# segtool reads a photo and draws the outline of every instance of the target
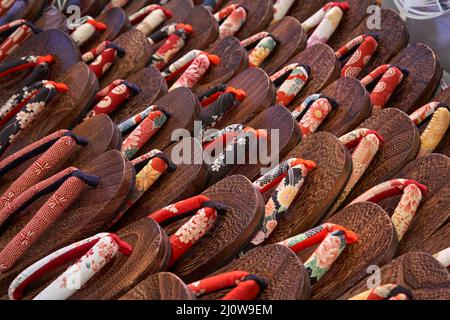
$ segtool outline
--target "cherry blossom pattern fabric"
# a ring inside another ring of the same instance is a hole
[[[99,114],[105,114],[110,115],[116,110],[128,99],[132,96],[140,93],[141,89],[137,86],[127,81],[121,80],[123,79],[119,79],[114,81],[96,94],[94,101],[96,104],[90,112],[88,113],[87,118],[89,118]]]
[[[370,95],[374,112],[378,111],[384,108],[392,95],[396,89],[407,75],[407,71],[403,70],[396,66],[385,64],[377,68],[364,78],[360,81],[366,88],[373,84],[376,80],[380,79],[373,90]]]
[[[205,131],[202,137],[202,146],[205,151],[210,151],[216,149],[221,153],[226,145],[232,142],[234,138],[240,134],[244,133],[248,131],[254,130],[253,128],[249,128],[244,125],[240,124],[234,124],[226,127],[218,131],[216,130],[209,130]]]
[[[0,3],[0,16],[2,15],[10,9],[13,5],[15,1],[16,0],[1,0]]]
[[[200,80],[203,75],[207,72],[211,65],[218,65],[220,62],[220,58],[215,55],[211,55],[205,52],[200,52],[189,64],[185,71],[181,75],[174,83],[170,88],[169,91],[172,91],[178,88],[183,87],[192,88]]]
[[[417,126],[421,126],[426,120],[430,119],[429,123],[421,136],[421,146],[418,154],[418,158],[426,156],[433,152],[444,138],[447,131],[450,125],[450,116],[449,107],[446,103],[431,102],[417,110],[411,114],[410,118]]]
[[[137,152],[148,142],[151,138],[166,122],[168,118],[167,115],[156,107],[155,107],[149,113],[137,126],[124,140],[122,144],[122,152],[125,157],[131,160]]]
[[[155,212],[147,217],[161,224],[167,221],[183,217],[188,213],[195,212],[193,216],[172,235],[168,238],[171,244],[171,256],[169,266],[171,266],[205,235],[212,229],[217,219],[218,213],[223,214],[226,210],[226,206],[220,203],[210,200],[207,196],[201,195],[175,203]]]
[[[215,20],[220,24],[219,29],[219,38],[222,39],[228,36],[232,36],[236,34],[242,27],[245,23],[247,18],[247,13],[245,9],[241,6],[234,4],[232,4],[217,12],[214,16]]]
[[[0,130],[0,153],[6,149],[16,138],[19,133],[33,122],[38,115],[45,107],[56,95],[59,92],[63,93],[68,91],[68,87],[64,84],[51,81],[43,80],[29,87],[29,91],[23,89],[14,99],[14,96],[10,98],[6,104],[0,110],[2,116],[0,121],[4,123]]]
[[[377,203],[382,200],[397,195],[402,195],[401,199],[394,212],[391,218],[391,220],[397,232],[398,238],[400,241],[402,239],[415,215],[418,208],[423,197],[428,191],[427,187],[414,180],[400,179],[395,179],[383,183],[372,188],[354,200],[353,200],[351,204],[359,203],[365,201]]]
[[[7,208],[11,208],[11,204],[17,197],[30,188],[49,177],[50,172],[58,165],[71,157],[78,150],[78,146],[86,146],[89,142],[82,137],[77,136],[71,132],[66,130],[61,130],[39,140],[9,156],[0,162],[0,176],[35,156],[39,156],[32,164],[28,166],[26,170],[9,186],[0,198],[0,210]],[[0,226],[9,218],[7,215],[0,215]]]
[[[133,166],[141,166],[146,163],[142,169],[136,174],[135,188],[128,198],[125,208],[117,215],[113,224],[117,221],[133,206],[158,179],[166,172],[170,173],[175,171],[177,167],[170,159],[167,155],[156,149],[155,149],[132,161]]]
[[[262,226],[251,241],[251,243],[244,251],[248,251],[256,246],[261,245],[270,235],[275,229],[279,221],[295,200],[304,183],[308,173],[316,167],[315,163],[311,161],[298,158],[294,158],[285,161],[257,180],[253,184],[261,193],[265,193],[275,187],[275,189],[265,206],[265,214]]]
[[[268,285],[267,280],[257,275],[242,271],[232,271],[214,276],[189,284],[188,287],[197,297],[208,294],[220,291],[226,289],[231,288],[233,289],[222,297],[221,300],[234,300],[240,301],[255,300]]]
[[[341,75],[343,77],[358,78],[361,72],[364,68],[369,62],[376,51],[378,47],[378,43],[375,37],[371,35],[362,35],[353,39],[341,48],[335,53],[337,59],[341,61],[342,64],[347,57],[351,56],[350,57],[342,68]]]
[[[358,240],[358,236],[353,232],[340,225],[326,223],[313,229],[278,243],[289,248],[296,253],[319,244],[312,254],[304,264],[305,267],[310,277],[311,285],[313,285],[323,277],[347,246],[356,243]]]
[[[158,107],[154,105],[148,107],[143,111],[135,115],[124,121],[118,125],[119,130],[122,134],[123,135],[140,123],[152,112],[158,110]]]
[[[337,29],[343,17],[345,11],[349,9],[349,6],[347,2],[337,3],[339,2],[330,2],[312,16],[302,23],[302,26],[306,33],[311,33],[308,39],[307,43],[307,47],[310,47],[318,43],[327,43],[328,41]]]
[[[408,300],[412,300],[413,296],[410,290],[398,285],[394,284],[387,284],[368,290],[353,297],[348,300]]]
[[[352,173],[337,201],[334,205],[329,214],[334,213],[344,201],[364,174],[372,161],[380,149],[380,146],[384,141],[380,134],[373,130],[363,128],[361,129],[357,129],[343,136],[339,139],[352,153]]]
[[[251,49],[248,55],[249,63],[249,67],[259,67],[270,55],[277,46],[277,42],[274,37],[270,35],[263,38],[259,41],[253,49]]]
[[[99,234],[72,244],[58,250],[36,262],[27,268],[18,275],[9,286],[8,295],[10,300],[20,300],[23,294],[28,285],[37,280],[46,273],[60,266],[67,264],[72,260],[78,259],[70,266],[44,289],[35,296],[33,300],[65,300],[69,298],[107,265],[116,256],[120,253],[126,255],[130,255],[132,251],[132,247],[127,243],[120,239],[119,235],[108,233],[99,233]]]
[[[0,252],[0,272],[10,269],[30,246],[38,240],[51,226],[56,221],[63,216],[65,210],[76,201],[89,186],[94,187],[98,185],[100,181],[98,177],[86,174],[73,167],[70,167],[29,188],[12,201],[9,206],[3,208],[0,212],[0,216],[5,217],[9,217],[35,200],[45,194],[52,193],[50,197],[37,211],[32,218],[10,241]]]
[[[280,21],[285,17],[295,1],[296,0],[276,0],[274,4],[273,11],[273,18],[272,23],[274,23]]]
[[[162,71],[162,74],[166,80],[166,81],[170,82],[174,80],[186,70],[194,60],[202,51],[193,49],[180,58],[171,64]]]
[[[150,64],[155,67],[159,70],[163,70],[167,65],[175,56],[185,45],[187,37],[192,33],[192,27],[189,25],[179,24],[174,27],[175,31],[167,37],[166,41],[160,46],[152,56]],[[154,38],[152,41],[156,39]]]
[[[292,113],[292,115],[299,123],[299,127],[301,132],[304,137],[308,136],[316,132],[320,126],[330,113],[333,109],[337,108],[337,103],[333,100],[321,94],[315,94],[308,97],[300,106],[296,107]]]
[[[0,77],[2,77],[16,72],[21,71],[28,69],[33,69],[32,73],[29,79],[34,79],[48,71],[49,64],[50,64],[54,61],[54,57],[52,55],[40,56],[26,56],[11,60],[5,62],[0,64]]]
[[[87,52],[82,55],[82,60],[89,65],[90,70],[99,78],[108,70],[117,58],[121,58],[125,55],[125,51],[120,47],[109,41],[104,41],[95,48]]]
[[[70,35],[72,39],[78,46],[82,46],[84,44],[97,32],[103,32],[107,29],[107,25],[92,18],[92,17],[88,16],[85,23],[82,24],[75,29]]]
[[[299,94],[306,84],[309,78],[310,69],[307,65],[292,64],[285,67],[270,78],[278,88],[276,95],[276,104],[281,106],[288,107],[298,94]],[[278,86],[278,81],[286,77],[286,79],[282,84]]]
[[[20,46],[33,34],[41,32],[41,30],[37,28],[30,23],[22,19],[20,19],[0,26],[0,38],[8,37],[0,44],[0,63],[4,61],[10,54]]]
[[[449,268],[450,266],[450,248],[447,248],[443,250],[432,256],[441,263],[441,265],[445,267],[445,268]]]
[[[172,18],[172,13],[168,10],[161,6],[152,4],[145,7],[141,9],[137,12],[129,17],[129,19],[132,25],[135,25],[135,28],[140,31],[147,36],[151,34],[159,26],[168,19]]]

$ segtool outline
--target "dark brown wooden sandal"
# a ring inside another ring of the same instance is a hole
[[[51,5],[45,8],[41,16],[34,21],[35,26],[44,30],[55,29],[59,29],[65,32],[69,31],[68,30],[67,25],[67,17],[56,7]]]
[[[74,128],[71,133],[66,130],[57,131],[39,140],[33,141],[28,145],[24,145],[20,148],[14,145],[14,153],[12,149],[10,155],[3,155],[1,163],[2,165],[2,175],[0,178],[0,193],[3,194],[10,185],[22,174],[27,170],[32,163],[38,159],[42,151],[38,151],[41,146],[48,142],[52,144],[65,135],[69,134],[73,134],[82,139],[86,139],[87,144],[81,143],[77,148],[66,155],[66,160],[54,165],[51,171],[46,173],[50,176],[66,167],[71,165],[82,169],[94,159],[109,149],[120,149],[120,136],[117,129],[109,118],[103,115],[99,115]],[[10,160],[15,158],[20,154],[29,149],[31,151],[26,158],[22,158],[24,161],[17,162],[13,165],[10,164]]]
[[[38,197],[44,195],[43,199],[35,201],[12,220],[8,219],[8,229],[4,230],[0,241],[2,250],[0,254],[2,261],[2,272],[0,278],[1,292],[3,293],[16,275],[29,265],[64,245],[83,239],[105,229],[115,217],[125,201],[131,189],[134,178],[134,171],[130,163],[116,149],[105,153],[95,159],[81,171],[73,167],[66,169],[58,174],[41,182],[24,192],[11,203],[12,214],[20,207],[20,203],[35,193]],[[23,234],[29,234],[26,246],[17,249]],[[50,215],[44,224],[36,224],[41,214]],[[55,195],[48,198],[44,194],[58,189]],[[43,189],[48,184],[55,188]],[[10,212],[3,208],[2,213],[7,214]],[[64,214],[58,219],[59,211]],[[80,190],[83,194],[78,198]],[[42,206],[45,201],[46,205]]]
[[[60,30],[47,30],[33,35],[29,38],[8,57],[3,63],[16,59],[32,55],[37,56],[41,56],[52,55],[54,59],[49,65],[48,71],[46,79],[51,80],[55,80],[68,70],[72,65],[80,61],[80,53],[74,42],[67,34]],[[0,86],[0,100],[3,104],[13,94],[17,92],[25,86],[29,81],[33,82],[40,79],[31,78],[32,70],[27,69],[22,71],[12,73],[2,77],[2,83]]]
[[[230,263],[210,276],[190,284],[186,284],[174,274],[160,273],[148,277],[119,299],[124,300],[176,300],[181,298],[188,300],[198,299],[207,300],[255,300],[304,300],[309,298],[310,290],[308,275],[301,262],[291,250],[281,245],[270,245],[252,250],[244,256]],[[244,289],[239,292],[234,291],[235,286]],[[220,289],[212,289],[220,285]]]
[[[382,267],[379,272],[382,287],[390,285],[406,288],[410,294],[406,299],[413,300],[446,300],[450,299],[450,277],[446,267],[441,264],[437,259],[427,253],[419,252],[411,252],[397,258],[389,264]],[[367,285],[374,282],[370,279],[365,279],[343,295],[338,299],[367,300],[369,293],[376,294],[375,287],[368,291]],[[388,299],[391,297],[382,297],[378,300]]]

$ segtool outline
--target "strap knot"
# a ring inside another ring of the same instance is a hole
[[[368,130],[366,134],[366,136],[371,134],[375,135],[380,142],[380,143],[384,143],[385,141],[384,139],[377,131],[373,130]]]
[[[160,152],[161,153],[157,153],[154,157],[162,160],[166,163],[167,167],[167,171],[170,173],[175,172],[177,169],[177,167],[167,155],[166,153]]]
[[[237,89],[233,87],[227,87],[225,91],[227,93],[231,93],[235,96],[238,101],[243,101],[246,97],[246,93],[245,91],[241,89]]]
[[[131,245],[121,239],[117,234],[112,233],[108,235],[115,240],[114,241],[118,244],[119,248],[119,252],[120,252],[125,255],[130,256],[133,251],[133,249]]]
[[[245,281],[255,281],[256,283],[259,287],[259,291],[261,292],[265,290],[268,286],[268,282],[266,279],[255,274],[249,274],[243,278],[242,282]]]
[[[107,30],[107,25],[104,23],[97,21],[94,19],[88,19],[87,23],[92,25],[96,30],[102,32],[106,30]]]

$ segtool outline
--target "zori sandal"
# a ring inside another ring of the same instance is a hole
[[[187,284],[175,275],[170,273],[158,273],[150,276],[120,298],[122,300],[176,300],[180,299],[187,300],[201,299],[206,300],[290,300],[306,300],[309,296],[309,282],[307,273],[301,262],[290,249],[280,245],[270,245],[255,249],[216,272],[209,277]]]
[[[1,41],[0,48],[0,63],[2,62],[20,46],[32,35],[41,32],[41,30],[33,25],[34,24],[22,19],[20,19],[0,26],[0,37]]]
[[[448,271],[449,262],[447,250],[433,257],[429,254],[422,252],[410,252],[396,259],[389,264],[384,266],[380,270],[381,282],[379,286],[373,284],[373,280],[365,279],[338,299],[365,300],[448,300],[450,297],[450,277]],[[367,285],[373,286],[367,291]]]
[[[94,160],[82,171],[74,167],[69,167],[46,179],[42,180],[31,179],[36,183],[24,191],[1,210],[2,227],[9,226],[2,231],[0,258],[1,264],[0,283],[2,293],[17,274],[31,264],[64,245],[84,238],[103,230],[111,223],[122,207],[131,189],[134,178],[134,171],[130,163],[115,149],[104,153]],[[25,172],[34,177],[37,171]],[[35,167],[39,168],[39,162],[35,162]]]
[[[340,61],[342,68],[342,76],[348,77],[361,78],[366,76],[368,72],[377,66],[386,64],[408,44],[409,35],[405,23],[395,11],[388,9],[381,9],[380,15],[383,22],[381,28],[374,30],[369,28],[370,25],[369,18],[365,20],[350,34],[342,47],[336,51],[336,56]]]

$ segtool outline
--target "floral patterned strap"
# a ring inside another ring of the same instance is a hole
[[[406,232],[421,202],[423,195],[427,193],[428,191],[427,187],[414,180],[398,179],[394,179],[374,187],[354,200],[351,204],[367,201],[377,203],[382,200],[393,196],[402,194],[401,199],[391,218],[393,224],[397,232],[399,240],[401,240]]]
[[[1,0],[0,3],[0,16],[2,15],[12,7],[15,2],[15,0]]]
[[[134,127],[140,123],[146,118],[147,118],[149,114],[153,112],[158,110],[158,107],[155,105],[153,105],[148,107],[143,111],[135,115],[124,121],[118,125],[119,131],[123,134],[124,134]]]
[[[297,196],[309,172],[317,166],[313,161],[292,158],[284,162],[254,182],[255,187],[262,193],[266,192],[277,186],[270,198],[265,207],[265,214],[262,228],[257,233],[245,251],[247,251],[264,242],[270,235],[276,227],[280,218],[285,214]]]
[[[280,21],[285,17],[295,1],[296,0],[276,0],[274,4],[274,11],[272,23],[274,23]]]
[[[215,20],[220,23],[221,22],[231,15],[234,10],[240,7],[239,5],[235,4],[231,4],[216,12],[214,15]]]
[[[259,295],[268,285],[267,280],[259,276],[243,271],[233,271],[214,276],[192,283],[188,285],[189,289],[198,297],[215,292],[234,287],[234,288],[225,295],[221,300],[237,300],[241,301],[248,300],[255,300]]]
[[[337,108],[338,104],[332,99],[323,95],[319,94],[315,94],[307,98],[300,106],[296,107],[292,113],[293,117],[297,120],[299,119],[299,127],[303,136],[305,137],[315,133],[320,126],[332,110]]]
[[[330,215],[335,212],[345,200],[354,187],[361,178],[372,161],[379,150],[380,146],[384,141],[380,134],[376,131],[362,128],[364,129],[358,129],[340,138],[341,142],[346,145],[349,150],[353,149],[352,154],[352,173],[343,191],[330,211]]]
[[[220,63],[220,59],[218,56],[209,54],[204,52],[202,52],[195,58],[189,66],[180,77],[172,86],[169,91],[172,91],[178,88],[183,87],[191,88],[197,83],[210,67],[211,63],[214,65],[218,65]]]
[[[294,69],[301,65],[298,63],[293,63],[284,67],[269,77],[270,80],[274,83],[275,87],[280,87]],[[310,71],[310,67],[306,65],[302,65],[307,68],[306,69]]]
[[[288,107],[289,105],[303,88],[306,84],[309,78],[310,68],[305,65],[300,65],[302,66],[295,67],[288,75],[286,79],[281,86],[277,89],[277,95],[276,104],[281,106]]]
[[[267,36],[259,41],[259,43],[250,51],[248,56],[249,62],[250,67],[259,67],[269,56],[276,47],[277,46],[277,42],[273,36]]]
[[[74,30],[71,34],[71,37],[78,46],[82,46],[84,44],[97,32],[103,32],[107,29],[107,25],[101,22],[96,21],[96,20],[91,17],[88,16],[86,22],[81,25]]]
[[[139,124],[124,140],[122,144],[122,154],[130,160],[151,138],[166,122],[168,120],[168,116],[161,110],[155,107],[147,116],[146,118],[142,120]]]
[[[329,269],[346,247],[348,245],[355,244],[358,240],[358,235],[342,226],[330,223],[326,223],[311,230],[281,242],[279,244],[289,247],[292,250],[297,253],[318,244],[319,245],[305,263],[304,265],[309,274],[312,285],[316,283]]]
[[[18,275],[9,286],[8,293],[10,300],[19,300],[28,286],[52,270],[76,259],[78,260],[66,269],[66,271],[57,278],[34,298],[36,300],[63,300],[67,299],[71,296],[86,283],[116,256],[119,252],[125,255],[130,255],[133,249],[129,244],[120,239],[119,235],[107,233],[101,233],[91,237],[77,242],[60,249],[41,259],[27,268]]]
[[[412,300],[413,298],[412,292],[408,289],[394,284],[386,284],[373,289],[368,290],[349,299],[350,300]]]
[[[450,115],[449,106],[443,103],[436,102],[432,102],[415,111],[410,117],[415,124],[419,126],[428,118],[432,117],[428,125],[421,136],[421,146],[418,154],[418,158],[426,156],[432,153],[440,143],[444,137],[450,125]]]
[[[19,19],[4,25],[0,27],[0,37],[8,36],[0,45],[0,63],[7,58],[10,54],[27,40],[33,33],[35,34],[41,32],[41,30],[25,20]]]
[[[135,21],[140,21],[135,28],[140,31],[146,36],[150,34],[160,25],[166,20],[172,18],[172,13],[168,10],[158,5],[151,5],[146,7],[145,7],[138,12],[136,17],[133,17]]]
[[[150,64],[157,68],[158,70],[162,70],[175,56],[184,46],[187,38],[192,32],[192,28],[188,25],[181,25],[174,33],[169,36],[162,46],[157,49],[157,50],[152,56]]]
[[[445,268],[449,268],[450,266],[450,248],[447,248],[434,255],[434,258],[438,260]]]
[[[0,153],[6,149],[15,139],[18,134],[32,123],[37,116],[53,98],[57,92],[68,92],[68,87],[64,84],[60,83],[56,83],[52,81],[42,81],[42,87],[35,92],[30,99],[27,99],[25,103],[20,104],[12,108],[10,112],[5,116],[10,118],[9,119],[0,130]]]
[[[178,202],[155,212],[147,217],[160,224],[167,223],[195,214],[169,238],[172,247],[169,265],[172,265],[184,254],[202,237],[213,227],[217,217],[217,213],[222,214],[226,212],[226,206],[220,203],[210,200],[207,196],[200,195],[195,197]]]
[[[247,13],[245,9],[241,6],[233,5],[229,5],[231,6],[225,8],[217,13],[215,14],[216,20],[221,21],[226,17],[219,27],[219,38],[222,39],[228,36],[232,36],[236,34],[242,27],[245,23],[247,18]],[[226,11],[224,15],[222,15],[222,11]],[[233,8],[230,12],[229,8]]]
[[[24,191],[46,178],[50,172],[57,165],[70,158],[77,149],[77,145],[86,146],[88,142],[84,138],[76,136],[70,131],[63,132],[57,132],[57,135],[50,136],[42,142],[43,139],[20,151],[12,155],[3,161],[6,165],[0,168],[0,172],[6,172],[21,163],[43,152],[44,153],[28,167],[8,188],[0,198],[0,210],[6,207],[11,208],[11,202]],[[0,216],[0,226],[8,217],[4,216]]]
[[[263,31],[251,36],[248,38],[241,41],[241,45],[247,50],[249,50],[255,47],[259,41],[271,35],[269,32]]]
[[[203,138],[202,143],[204,150],[208,150],[213,149],[220,145],[222,148],[228,144],[239,134],[243,133],[247,130],[249,130],[245,125],[239,124],[235,124],[225,127],[224,129],[217,131],[207,134]]]
[[[177,167],[170,159],[167,155],[158,150],[153,150],[148,153],[140,157],[138,161],[131,162],[135,167],[140,166],[147,162],[141,170],[137,173],[136,178],[135,187],[128,199],[125,207],[116,217],[112,225],[119,220],[145,193],[166,171],[170,173],[175,171]]]
[[[121,58],[125,55],[125,51],[120,47],[109,41],[105,41],[99,45],[95,48],[83,54],[82,59],[85,63],[89,63],[89,67],[92,72],[99,78],[108,70],[117,57]]]
[[[155,11],[159,10],[163,11],[166,16],[166,20],[171,18],[173,14],[168,10],[160,5],[156,4],[152,4],[147,6],[146,6],[136,12],[128,17],[130,22],[132,25],[136,25],[143,21],[150,14]]]
[[[349,6],[347,2],[338,3],[336,2],[331,2],[326,5],[314,15],[305,21],[302,25],[303,29],[308,33],[315,28],[315,29],[309,38],[307,42],[307,47],[310,47],[318,43],[327,43],[336,30],[340,23],[343,17],[345,11],[349,9]]]
[[[378,47],[378,41],[374,35],[362,35],[355,38],[349,42],[337,51],[335,55],[341,62],[350,55],[351,56],[346,63],[342,69],[341,73],[342,77],[346,77],[357,78],[365,66],[367,65],[374,54]]]
[[[191,65],[194,60],[201,52],[200,50],[191,50],[182,57],[170,65],[162,71],[162,74],[166,80],[167,81],[169,82],[175,79],[181,74]]]
[[[0,271],[9,270],[23,254],[41,235],[45,233],[54,222],[59,219],[66,209],[76,201],[79,197],[89,186],[94,187],[99,184],[99,178],[82,172],[75,168],[69,168],[39,183],[25,191],[14,200],[10,204],[11,209],[7,207],[0,211],[0,217],[9,217],[19,210],[23,209],[37,199],[46,194],[53,192],[53,193],[40,209],[35,213],[33,217],[11,241],[4,247],[0,253]]]
[[[54,61],[54,58],[51,54],[46,56],[27,56],[11,60],[0,64],[0,77],[8,75],[15,72],[21,71],[32,68],[39,67],[47,66]]]
[[[138,86],[123,80],[119,79],[114,81],[109,85],[96,94],[95,101],[98,101],[92,110],[88,113],[87,118],[89,118],[99,114],[105,114],[109,115],[119,108],[122,103],[133,95],[139,94],[141,90]]]
[[[209,89],[205,92],[201,94],[198,95],[197,98],[203,108],[211,104],[216,101],[219,97],[225,93],[225,90],[229,87],[225,84],[219,84]]]
[[[396,89],[400,84],[409,72],[396,66],[386,64],[379,67],[373,71],[363,79],[362,78],[361,82],[366,88],[372,84],[378,79],[380,79],[373,90],[370,96],[373,105],[373,109],[376,111],[383,109]]]

